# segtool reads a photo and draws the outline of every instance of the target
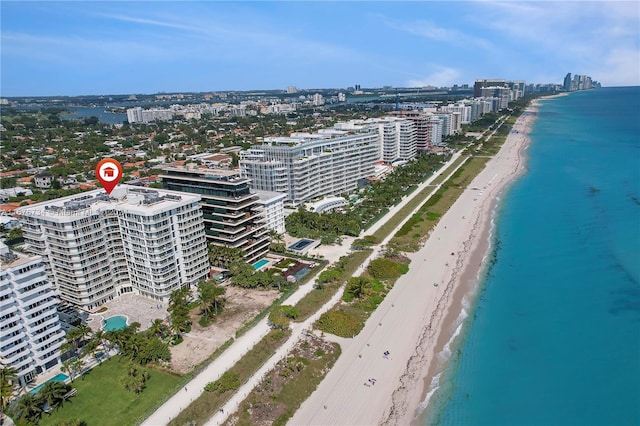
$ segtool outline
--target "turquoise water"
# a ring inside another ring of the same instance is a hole
[[[114,316],[105,320],[105,323],[103,327],[103,331],[111,331],[124,329],[127,325],[127,321],[125,317],[121,316]]]
[[[35,387],[34,389],[30,390],[30,393],[35,394],[48,382],[55,381],[62,381],[62,382],[66,381],[69,377],[62,373],[60,373],[45,382]]]
[[[261,260],[253,264],[253,268],[257,270],[258,269],[270,262],[266,259],[261,259]]]
[[[544,101],[533,129],[527,172],[506,194],[496,219],[495,262],[481,288],[474,308],[466,323],[459,349],[454,356],[440,388],[433,398],[424,423],[445,425],[640,425],[640,209],[640,87],[628,88],[606,88]]]

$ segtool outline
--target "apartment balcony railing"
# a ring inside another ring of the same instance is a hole
[[[3,332],[1,337],[0,338],[0,348],[4,348],[10,345],[15,342],[21,341],[25,337],[23,333],[17,333],[16,335],[10,336],[10,333],[7,333]]]
[[[46,331],[46,329],[53,325],[59,325],[59,317],[54,316],[49,319],[39,324],[35,325],[35,321],[27,325],[27,331],[31,336],[35,336],[42,333]]]

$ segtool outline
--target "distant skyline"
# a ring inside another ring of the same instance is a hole
[[[607,86],[640,85],[640,15],[638,2],[515,2],[493,1],[463,2],[367,2],[252,2],[166,1],[162,2],[1,1],[0,93],[1,97],[24,96],[88,95],[172,92],[198,92],[259,89],[313,88],[380,87],[385,86],[404,87],[472,85],[476,78],[502,78],[537,83],[562,83],[565,73],[585,74]]]

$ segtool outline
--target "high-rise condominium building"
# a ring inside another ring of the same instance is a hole
[[[65,334],[60,325],[56,307],[59,302],[55,294],[53,285],[48,281],[43,260],[40,256],[30,256],[13,252],[0,242],[0,362],[3,368],[9,366],[16,370],[20,383],[24,386],[34,380],[37,375],[51,369],[59,363],[59,349],[63,342]]]
[[[402,118],[389,116],[381,118],[372,118],[364,120],[351,120],[347,122],[340,122],[335,124],[334,128],[339,130],[356,131],[363,133],[368,132],[377,132],[379,139],[379,155],[377,160],[390,164],[401,161],[408,161],[416,157],[417,149],[417,135],[416,127],[413,121]]]
[[[377,132],[370,131],[362,133],[349,134],[349,132],[327,129],[315,134],[301,133],[293,134],[289,137],[272,137],[264,138],[263,143],[240,153],[240,168],[242,176],[251,179],[251,187],[257,190],[287,193],[286,205],[297,206],[305,202],[321,196],[345,194],[358,188],[358,180],[374,175],[374,163],[379,157],[380,146]]]
[[[258,203],[263,206],[266,223],[267,228],[280,234],[285,233],[284,210],[284,201],[286,197],[286,194],[274,192],[262,191],[255,191],[259,198]]]
[[[162,179],[164,188],[183,192],[199,194],[201,198],[201,205],[207,239],[217,245],[238,248],[242,250],[246,261],[252,262],[261,258],[268,252],[270,242],[267,231],[263,208],[259,203],[258,195],[251,193],[248,179],[241,177],[238,170],[197,168],[193,167],[165,167]]]
[[[155,300],[166,302],[172,291],[184,286],[194,285],[207,276],[209,265],[204,229],[198,196],[167,191],[146,189],[127,185],[119,185],[109,196],[102,189],[23,207],[16,210],[22,217],[25,247],[30,252],[41,255],[46,261],[48,275],[55,284],[61,298],[77,306],[90,310],[117,296],[128,293],[139,294]]]

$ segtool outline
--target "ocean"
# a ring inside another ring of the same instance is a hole
[[[482,279],[439,387],[433,395],[422,423],[428,425],[640,425],[640,87],[598,89],[542,101],[531,135],[532,141],[527,153],[527,172],[504,193],[494,218],[492,263]]]

